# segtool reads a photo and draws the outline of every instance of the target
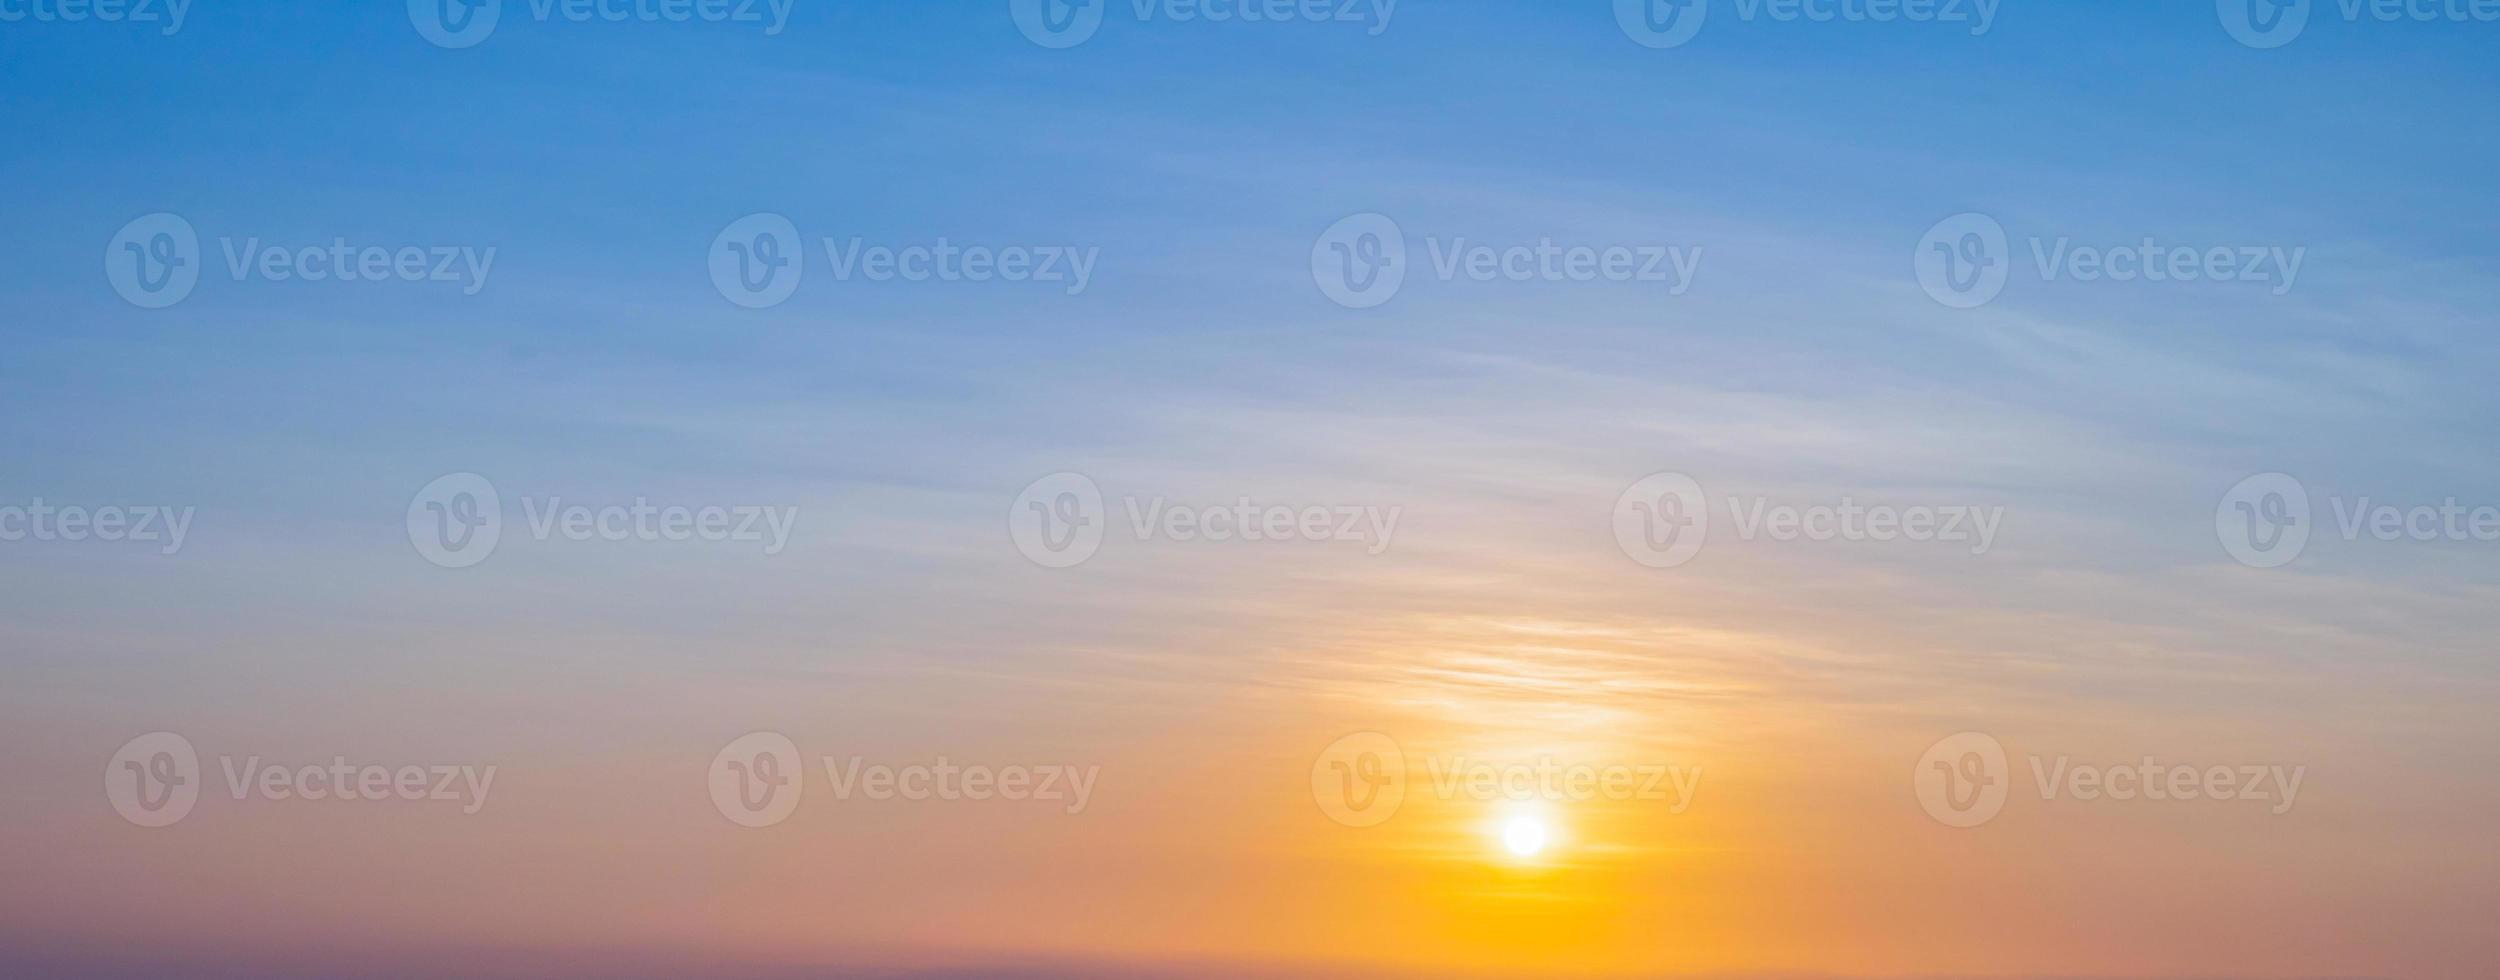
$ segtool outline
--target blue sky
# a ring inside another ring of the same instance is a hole
[[[1063,52],[1030,45],[994,6],[800,5],[788,26],[545,23],[514,13],[484,45],[450,52],[423,42],[400,10],[200,9],[170,38],[125,25],[16,25],[6,35],[13,140],[0,170],[22,192],[1,283],[20,353],[4,366],[17,483],[58,494],[157,493],[226,514],[201,526],[203,546],[284,527],[363,535],[426,478],[457,469],[803,487],[806,494],[992,494],[1071,461],[1217,453],[1186,421],[1281,413],[1314,458],[1270,461],[1324,469],[1349,452],[1394,472],[1399,447],[1328,448],[1329,409],[1500,433],[1505,407],[1550,409],[1516,438],[1642,423],[1588,386],[1550,400],[1554,379],[1580,373],[1734,401],[1765,420],[1867,411],[1907,446],[1988,445],[1996,454],[1883,478],[1970,486],[2114,517],[2164,516],[2193,533],[2205,501],[2243,473],[2285,468],[2359,491],[2437,496],[2486,488],[2492,398],[2476,370],[2488,295],[2492,61],[2476,28],[2322,21],[2284,50],[2243,49],[2197,4],[2005,9],[1981,38],[1952,25],[1747,23],[1723,13],[1695,43],[1663,52],[1628,43],[1596,4],[1415,5],[1376,38],[1348,25],[1142,25],[1120,11],[1091,43]],[[1396,214],[1411,234],[1697,243],[1708,255],[1693,291],[1667,302],[1630,290],[1426,284],[1380,310],[1340,310],[1309,286],[1306,243],[1336,218],[1363,210]],[[2282,297],[2223,285],[2024,283],[1979,312],[1942,311],[1916,292],[1906,257],[1929,222],[1963,210],[1989,211],[2020,236],[2300,245],[2313,250],[2302,288]],[[719,301],[698,258],[715,230],[752,210],[789,214],[808,237],[1082,243],[1103,253],[1092,288],[1073,298],[1022,285],[810,282],[785,306],[752,312]],[[209,281],[173,310],[143,311],[118,301],[96,269],[97,248],[124,220],[163,209],[217,236],[497,248],[492,280],[476,297],[433,286]],[[2070,463],[2093,454],[2182,469],[2135,481]],[[1839,467],[1810,457],[1766,461],[1792,479],[1839,480]],[[1673,453],[1632,439],[1602,466]],[[2126,568],[2144,559],[2091,547],[2070,558]]]

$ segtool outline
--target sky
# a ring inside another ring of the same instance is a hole
[[[72,19],[57,0],[0,0],[0,340],[0,951],[8,972],[40,976],[1316,976],[2475,977],[2493,957],[2500,674],[2489,659],[2500,534],[2500,400],[2491,387],[2500,25],[2445,6],[1959,3],[1879,22],[1880,4],[1405,3],[1346,6],[962,3],[145,5],[154,21]]]

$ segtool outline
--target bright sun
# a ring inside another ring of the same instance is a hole
[[[1521,816],[1510,819],[1502,830],[1503,845],[1513,854],[1522,857],[1531,857],[1539,853],[1546,847],[1548,840],[1548,828],[1542,820],[1531,816]]]

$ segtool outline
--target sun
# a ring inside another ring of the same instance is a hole
[[[1537,867],[1550,861],[1555,850],[1570,843],[1568,830],[1555,808],[1541,801],[1521,800],[1502,806],[1486,823],[1479,825],[1494,856],[1503,862],[1518,867]]]
[[[1548,843],[1550,835],[1547,824],[1537,816],[1515,816],[1505,823],[1501,832],[1502,844],[1512,855],[1523,858],[1536,856],[1544,850]]]

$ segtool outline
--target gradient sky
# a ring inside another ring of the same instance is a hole
[[[2480,976],[2499,953],[2494,543],[2317,539],[2287,568],[2243,568],[2215,540],[2216,502],[2252,473],[2294,473],[2318,499],[2500,504],[2493,328],[2500,24],[2345,22],[2325,3],[2296,43],[2263,52],[2233,42],[2207,3],[2007,4],[1982,37],[1956,25],[1746,22],[1722,4],[1693,43],[1663,51],[1630,43],[1605,2],[1403,3],[1377,37],[1343,24],[1142,23],[1116,2],[1098,36],[1068,51],[1028,43],[1003,4],[796,3],[787,27],[539,22],[514,0],[491,39],[462,51],[427,44],[399,4],[198,4],[171,36],[134,24],[0,21],[0,184],[11,206],[0,248],[0,500],[196,507],[187,544],[0,541],[0,961],[62,977],[212,968],[248,975],[765,975],[817,967],[1533,975]],[[1488,807],[1426,798],[1377,829],[1335,825],[1312,804],[1313,759],[1336,738],[1371,730],[1423,755],[1701,766],[1694,805],[1566,803],[1548,860],[1505,862],[1480,839]],[[1694,562],[1662,570],[1630,562],[1610,530],[1618,494],[1653,471],[1690,473],[1716,496],[2004,507],[1996,546],[1713,540]],[[505,496],[800,508],[790,547],[524,539],[473,569],[438,569],[412,550],[403,518],[419,487],[457,471],[487,475]],[[210,799],[172,828],[119,819],[96,778],[126,739],[178,731],[208,756],[499,766],[490,806]],[[811,799],[776,827],[735,827],[706,797],[705,764],[733,737],[781,731],[814,756],[1100,766],[1091,805]],[[2307,767],[2298,806],[2015,799],[1985,827],[1947,828],[1923,812],[1909,775],[1931,743],[1987,731],[2014,755]],[[1402,508],[1393,545],[1112,540],[1078,568],[1037,567],[1000,526],[1027,483],[1069,470],[1120,496]],[[1378,309],[1333,305],[1311,280],[1313,239],[1363,211],[1441,239],[1701,246],[1694,285],[1444,282],[1417,275]],[[1976,210],[2017,237],[2307,249],[2297,286],[2014,280],[1992,304],[1952,310],[1922,293],[1911,259],[1931,224]],[[437,283],[233,282],[215,265],[183,303],[147,311],[116,297],[98,257],[125,221],[173,211],[214,239],[496,248],[476,296]],[[1101,250],[1090,285],[834,281],[815,241],[1074,244]],[[754,211],[791,217],[817,263],[788,303],[755,311],[725,302],[705,270],[715,233]]]

